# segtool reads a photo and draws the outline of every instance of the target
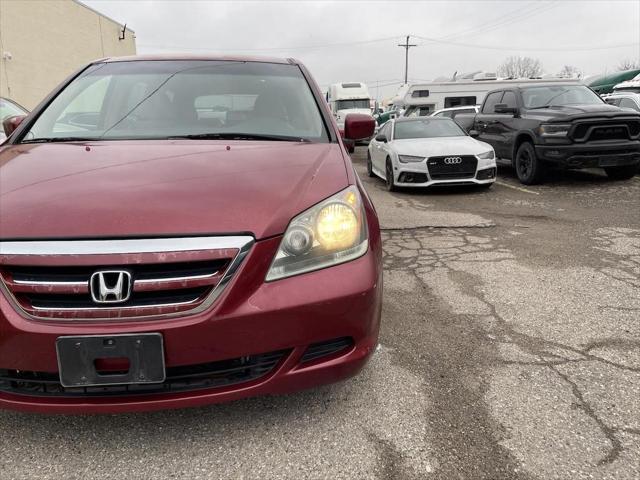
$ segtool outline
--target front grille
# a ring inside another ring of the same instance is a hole
[[[633,119],[623,120],[614,119],[610,120],[605,120],[586,122],[578,122],[570,133],[570,138],[577,142],[598,141],[621,140],[633,139],[640,135],[640,120]]]
[[[96,387],[62,387],[57,373],[34,372],[0,369],[0,392],[32,396],[83,397],[120,396],[142,394],[159,394],[222,387],[247,382],[261,378],[272,372],[282,359],[286,357],[289,351],[279,351],[202,364],[166,368],[166,381],[159,384],[112,385]]]
[[[190,237],[192,238],[108,241],[0,242],[0,282],[20,310],[35,319],[84,320],[146,318],[189,313],[208,306],[220,293],[237,269],[252,243],[251,237]],[[100,290],[115,288],[120,274],[123,278],[117,294]],[[101,273],[105,276],[102,283],[95,277]]]
[[[327,341],[316,343],[309,346],[301,358],[302,363],[311,361],[316,359],[334,354],[346,350],[354,345],[353,339],[350,337],[343,337]]]
[[[430,178],[434,180],[444,180],[457,179],[472,178],[476,175],[477,161],[477,157],[470,155],[429,157],[427,163]],[[459,161],[459,163],[450,163]]]

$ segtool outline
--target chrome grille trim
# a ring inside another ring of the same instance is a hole
[[[87,307],[58,307],[54,308],[42,307],[34,305],[31,307],[35,310],[40,311],[89,311],[94,312],[126,310],[146,308],[152,307],[153,308],[161,308],[183,306],[196,303],[199,298],[197,296],[192,299],[180,302],[176,302],[157,304],[141,306],[137,305],[128,305],[120,306],[95,308]],[[127,317],[126,320],[128,320],[136,317]],[[98,320],[105,320],[103,319],[92,319],[93,321]]]
[[[253,243],[253,237],[247,236],[221,236],[217,237],[186,237],[146,239],[97,240],[39,241],[0,241],[0,256],[23,256],[96,255],[156,253],[230,249],[241,249],[249,240]]]
[[[195,275],[176,277],[161,277],[146,279],[138,279],[134,281],[134,285],[147,284],[151,284],[161,282],[170,282],[191,281],[196,280],[207,279],[212,278],[220,274],[220,271],[216,271],[209,274]]]
[[[165,319],[195,315],[209,308],[223,292],[251,249],[255,241],[253,236],[243,236],[187,237],[148,239],[41,241],[0,241],[0,265],[18,263],[21,257],[29,257],[101,255],[186,252],[225,250],[237,250],[237,254],[233,257],[220,280],[208,295],[197,307],[185,311],[124,317],[85,317],[63,318],[55,316],[35,316],[25,310],[7,286],[0,274],[0,290],[20,314],[31,320],[40,322],[49,321],[64,323],[97,322],[124,322]],[[159,279],[142,279],[143,282],[208,278],[220,275],[220,270],[211,274]],[[187,305],[197,300],[191,300],[187,302],[175,302],[158,305],[148,305],[148,307],[169,307]],[[57,282],[57,285],[80,286],[88,286],[88,282]],[[22,281],[35,286],[42,284],[51,285],[56,282]],[[121,306],[107,309],[111,311],[126,308]],[[70,308],[67,310],[81,312],[85,309]],[[42,310],[46,311],[63,310],[47,308]],[[86,309],[93,312],[99,309]]]
[[[12,283],[19,285],[32,286],[50,286],[48,285],[57,286],[83,287],[88,287],[88,281],[47,281],[25,280],[12,280]]]

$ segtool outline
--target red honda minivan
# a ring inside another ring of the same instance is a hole
[[[304,66],[295,60],[182,56],[103,59],[90,64],[70,77],[25,118],[14,117],[3,122],[9,138],[0,148],[0,408],[49,413],[92,413],[138,411],[195,406],[256,395],[289,392],[343,379],[358,373],[376,347],[381,310],[382,283],[380,230],[374,208],[354,171],[339,132],[319,90]],[[371,137],[374,125],[370,118],[356,115],[347,119],[343,136],[353,140]]]

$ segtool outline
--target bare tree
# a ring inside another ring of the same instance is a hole
[[[582,74],[581,70],[574,66],[568,65],[564,65],[560,72],[559,72],[558,76],[562,78],[581,78]]]
[[[640,69],[640,62],[636,62],[629,59],[623,59],[618,65],[617,69],[620,71],[636,69]]]
[[[526,78],[539,77],[542,73],[542,65],[540,60],[529,57],[510,56],[498,68],[498,74],[503,77],[510,78]]]

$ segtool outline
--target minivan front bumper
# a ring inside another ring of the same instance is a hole
[[[189,407],[232,400],[256,395],[285,393],[347,378],[360,370],[376,347],[380,320],[382,291],[381,248],[379,234],[373,234],[366,254],[356,260],[326,269],[268,283],[263,280],[282,238],[278,237],[256,242],[226,290],[211,308],[192,315],[143,321],[75,322],[42,321],[22,316],[4,294],[0,293],[0,408],[47,413],[113,413]],[[163,339],[168,382],[170,372],[198,372],[201,378],[204,367],[214,369],[216,383],[197,382],[181,378],[177,390],[171,385],[150,386],[150,391],[114,392],[108,389],[65,390],[56,382],[58,371],[55,343],[58,337],[72,335],[110,335],[160,333]],[[241,364],[247,373],[265,357],[271,361],[268,368],[224,382],[224,375]],[[377,232],[377,225],[370,225],[370,231]]]

